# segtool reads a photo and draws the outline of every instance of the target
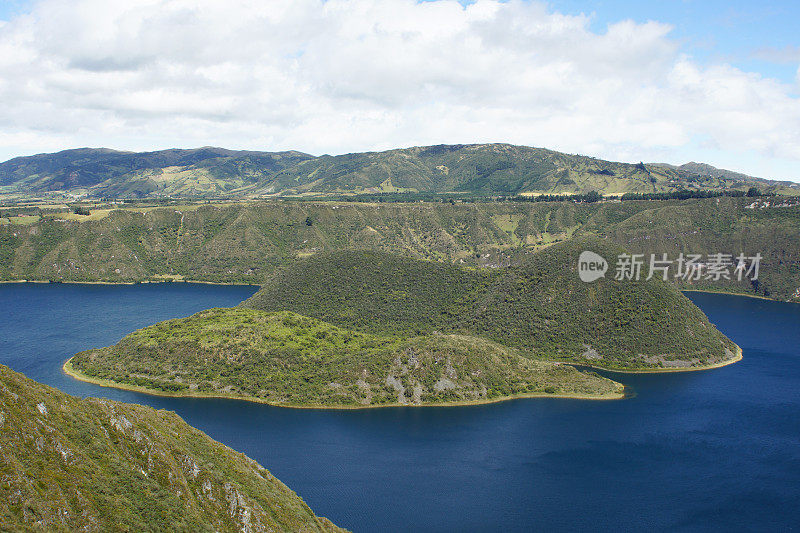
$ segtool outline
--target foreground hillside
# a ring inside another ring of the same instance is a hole
[[[295,151],[283,152],[235,151],[210,147],[188,150],[177,149],[138,153],[88,148],[16,158],[0,164],[0,193],[24,197],[62,194],[117,198],[169,197],[194,198],[239,198],[263,195],[319,195],[385,192],[469,193],[477,195],[543,193],[581,193],[596,191],[606,194],[662,192],[680,190],[745,190],[754,184],[765,190],[798,194],[798,189],[791,183],[762,180],[741,174],[694,163],[676,167],[667,165],[621,163],[538,148],[505,144],[474,144],[470,145],[442,145],[317,157]]]
[[[420,405],[483,402],[522,396],[563,396],[601,399],[622,397],[622,385],[592,373],[579,372],[572,367],[545,362],[535,362],[518,355],[515,351],[479,338],[436,334],[407,338],[369,335],[336,327],[322,321],[287,312],[270,313],[249,309],[210,309],[187,318],[167,321],[136,331],[112,347],[81,352],[71,359],[65,368],[75,377],[103,384],[167,394],[242,398],[289,406],[359,407],[389,405]]]
[[[256,462],[215,441],[183,421],[175,413],[99,399],[80,399],[32,381],[0,364],[0,522],[6,531],[234,531],[238,532],[295,531],[338,531],[327,519],[317,517],[300,498]]]
[[[270,202],[244,203],[222,206],[200,204],[153,209],[120,209],[86,217],[83,221],[46,218],[24,225],[0,218],[0,280],[37,280],[126,282],[172,279],[261,284],[282,266],[299,257],[345,249],[370,249],[457,264],[494,267],[510,264],[542,247],[581,236],[598,235],[636,253],[703,254],[718,253],[763,255],[759,282],[680,282],[682,287],[737,292],[787,300],[800,297],[800,206],[784,200],[740,198],[712,198],[703,200],[606,202],[589,204],[558,203],[412,204],[371,204]]]
[[[420,335],[438,332],[482,336],[534,358],[576,362],[610,369],[639,370],[702,368],[734,361],[739,349],[710,323],[703,313],[675,288],[660,280],[620,281],[605,278],[584,284],[577,275],[577,258],[583,249],[592,250],[605,257],[615,257],[620,249],[597,239],[567,241],[544,249],[508,268],[479,270],[367,251],[345,251],[317,255],[284,268],[242,305],[269,311],[287,310],[374,334]]]

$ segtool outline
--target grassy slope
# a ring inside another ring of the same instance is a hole
[[[756,182],[741,174],[700,166],[673,168],[667,166],[619,163],[544,149],[506,144],[475,144],[416,147],[386,151],[315,157],[297,152],[247,152],[208,147],[191,150],[167,150],[143,153],[120,152],[100,149],[81,149],[17,158],[0,164],[0,185],[19,192],[33,194],[51,191],[83,192],[95,197],[151,197],[168,195],[175,197],[240,197],[253,194],[287,194],[394,191],[448,192],[461,191],[476,194],[514,194],[524,192],[574,193],[594,190],[609,193],[669,191],[679,189],[715,189],[746,188]],[[757,181],[758,187],[796,193],[798,189],[779,182]]]
[[[636,166],[565,154],[544,149],[501,144],[418,147],[392,150],[386,152],[349,154],[338,156],[325,156],[285,169],[264,183],[276,189],[294,193],[313,192],[325,193],[382,189],[381,184],[389,177],[394,187],[416,191],[430,191],[435,192],[458,191],[477,193],[516,193],[525,191],[570,192],[594,189],[607,189],[611,192],[627,191],[646,192],[662,190],[663,184],[655,185],[648,170]],[[667,176],[677,177],[677,172],[667,169],[657,169],[658,177]],[[612,174],[600,174],[604,168]]]
[[[581,282],[575,269],[579,252],[589,248],[606,257],[616,257],[619,249],[601,240],[574,240],[546,248],[508,269],[478,270],[372,252],[347,251],[315,256],[283,269],[243,306],[272,311],[289,310],[362,331],[411,335],[427,334],[433,331],[481,336],[496,342],[521,349],[524,354],[539,359],[557,359],[620,369],[642,369],[709,366],[734,358],[736,346],[713,327],[702,312],[672,286],[657,280],[636,282],[602,279],[591,284]]]
[[[91,531],[267,531],[332,531],[338,529],[325,519],[317,518],[301,499],[256,462],[215,441],[171,412],[99,399],[82,400],[32,381],[0,364],[0,500],[0,520],[4,530]]]
[[[160,392],[184,395],[236,397],[289,406],[373,406],[403,404],[437,404],[492,401],[520,395],[574,396],[593,398],[621,397],[621,385],[595,374],[580,372],[571,367],[526,359],[512,350],[476,337],[434,334],[409,338],[371,335],[339,328],[322,321],[284,311],[273,313],[243,308],[207,310],[187,318],[167,321],[134,332],[112,347],[81,352],[70,360],[70,370],[83,379],[105,380]]]
[[[379,152],[357,153],[311,159],[285,169],[263,181],[260,186],[291,193],[375,192],[388,190],[383,186],[388,178],[394,187],[406,190],[432,192],[456,191],[489,194],[516,194],[524,192],[571,193],[596,190],[609,195],[630,192],[656,192],[683,189],[716,189],[745,188],[753,183],[750,178],[743,175],[717,169],[713,176],[694,167],[672,168],[656,165],[618,163],[579,155],[567,154],[545,149],[505,144],[476,144],[472,145],[445,145],[405,148]],[[786,184],[758,181],[760,187],[778,187],[782,191],[787,189]]]
[[[116,210],[103,219],[84,222],[44,220],[26,226],[0,225],[0,279],[131,282],[171,275],[202,281],[260,283],[297,256],[353,248],[378,250],[440,261],[492,266],[508,264],[536,249],[576,236],[598,234],[636,252],[701,253],[726,252],[764,255],[761,283],[757,286],[715,283],[713,290],[729,290],[786,300],[800,297],[800,207],[745,208],[753,199],[711,199],[682,201],[638,201],[592,204],[552,203],[426,204],[357,204],[269,202],[224,206],[178,207],[140,211]]]
[[[16,158],[0,164],[0,185],[13,185],[20,190],[30,193],[40,193],[50,191],[79,191],[88,192],[95,196],[118,197],[132,197],[169,195],[193,197],[218,196],[233,193],[249,184],[254,185],[266,176],[312,157],[298,152],[259,152],[235,151],[210,147],[186,150],[176,149],[137,153],[100,149],[80,149]]]

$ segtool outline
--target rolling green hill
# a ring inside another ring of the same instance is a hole
[[[269,311],[287,310],[372,334],[423,335],[435,332],[480,336],[506,346],[517,348],[527,357],[574,362],[612,369],[630,370],[703,368],[733,361],[739,349],[709,323],[705,315],[674,287],[660,280],[620,281],[607,278],[584,284],[577,275],[577,258],[582,250],[592,250],[605,257],[615,257],[621,249],[597,239],[577,239],[546,248],[507,268],[477,270],[369,251],[344,251],[316,255],[283,268],[243,305]]]
[[[687,167],[670,168],[661,165],[617,163],[585,156],[567,154],[545,149],[505,144],[478,144],[474,145],[441,145],[313,158],[285,169],[259,184],[269,190],[297,194],[318,193],[415,191],[420,192],[461,192],[477,194],[578,193],[596,191],[606,194],[620,194],[630,192],[652,193],[685,189],[726,189],[744,188],[756,180],[744,175],[721,171],[709,175],[705,168]],[[781,190],[792,189],[792,185],[760,180],[759,185]]]
[[[561,396],[595,398],[621,398],[622,386],[598,375],[578,371],[566,365],[534,361],[518,355],[517,351],[476,337],[436,334],[412,337],[378,336],[339,328],[322,321],[284,311],[273,313],[243,308],[207,310],[187,318],[167,321],[131,333],[115,346],[81,352],[68,361],[67,371],[83,380],[165,394],[233,397],[290,406],[360,407],[390,405],[421,405],[484,402],[519,396]]]
[[[140,153],[88,148],[62,151],[57,153],[15,158],[0,164],[0,185],[32,196],[56,191],[100,197],[133,198],[165,196],[192,197],[239,195],[266,177],[282,169],[313,157],[299,152],[261,152],[233,151],[220,148],[206,147],[186,150],[176,149]]]
[[[636,253],[669,253],[673,258],[679,253],[760,253],[764,256],[758,284],[734,282],[696,283],[682,282],[680,286],[760,295],[782,300],[800,299],[800,204],[773,198],[711,198],[694,200],[600,202],[591,204],[506,202],[476,203],[355,204],[328,202],[256,202],[227,205],[187,205],[156,209],[119,209],[66,220],[54,215],[0,218],[0,280],[34,280],[132,282],[147,280],[184,279],[218,282],[260,284],[295,258],[344,249],[370,249],[467,266],[496,267],[509,265],[546,246],[577,237],[597,235]]]
[[[317,517],[300,498],[255,461],[219,443],[187,424],[174,413],[143,406],[91,398],[82,400],[32,381],[0,364],[0,529],[7,531],[292,531],[339,531],[327,519]]]
[[[266,195],[326,195],[346,193],[409,192],[443,193],[458,192],[478,195],[599,192],[605,194],[665,192],[679,190],[745,190],[753,184],[766,191],[800,194],[800,187],[793,183],[761,180],[742,174],[694,163],[677,167],[660,164],[628,164],[563,153],[545,149],[505,144],[474,144],[470,145],[442,145],[317,157],[295,151],[273,152],[235,151],[209,147],[190,150],[167,150],[137,153],[88,148],[16,158],[0,164],[0,193],[17,197],[62,194],[117,198],[168,197],[193,198],[241,198]]]

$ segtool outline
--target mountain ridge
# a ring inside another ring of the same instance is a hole
[[[60,194],[89,198],[143,198],[166,197],[206,198],[249,198],[263,196],[325,196],[339,194],[410,192],[450,193],[454,192],[483,195],[572,194],[594,191],[606,194],[669,192],[679,190],[745,190],[751,186],[758,186],[772,192],[800,193],[800,185],[791,182],[768,180],[693,162],[678,166],[661,163],[623,163],[541,148],[499,143],[418,146],[378,151],[316,156],[293,150],[273,152],[228,149],[209,146],[191,149],[170,149],[145,152],[120,151],[106,148],[80,148],[13,158],[0,164],[0,192],[25,197]]]

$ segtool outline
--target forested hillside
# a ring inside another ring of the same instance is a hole
[[[439,332],[481,336],[506,346],[519,348],[529,357],[570,361],[618,369],[677,368],[711,366],[735,358],[736,346],[710,324],[704,314],[676,289],[658,279],[634,281],[603,278],[588,284],[578,278],[576,256],[587,249],[608,257],[622,249],[595,238],[560,243],[520,260],[517,265],[501,269],[474,269],[374,252],[344,251],[316,255],[283,268],[243,305],[267,311],[287,310],[373,334],[418,335]]]

